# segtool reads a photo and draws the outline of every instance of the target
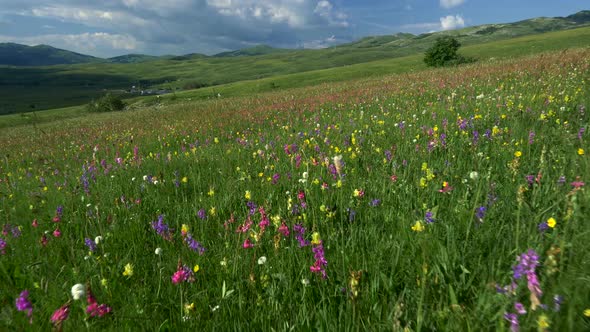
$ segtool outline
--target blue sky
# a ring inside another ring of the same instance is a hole
[[[211,54],[261,44],[289,48],[319,48],[354,40],[367,36],[408,32],[416,34],[490,23],[504,23],[542,16],[566,16],[582,10],[590,10],[590,0],[498,0],[494,1],[458,0],[207,0],[0,0],[0,42],[13,42],[31,45],[46,44],[94,56],[107,57],[131,53],[142,53],[155,55],[197,53]]]

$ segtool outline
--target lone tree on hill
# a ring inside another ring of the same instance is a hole
[[[444,36],[438,38],[433,46],[428,49],[425,54],[424,61],[428,66],[435,67],[439,67],[451,65],[457,65],[463,63],[472,62],[473,60],[462,56],[457,53],[458,50],[461,45],[458,40],[450,36]]]

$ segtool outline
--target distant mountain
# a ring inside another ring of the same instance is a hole
[[[154,56],[142,54],[129,54],[125,55],[108,58],[107,61],[111,63],[119,63],[123,64],[128,63],[139,63],[144,62],[161,59],[165,59],[173,57],[174,56]]]
[[[233,51],[224,52],[213,55],[213,57],[226,57],[249,56],[254,56],[272,54],[282,53],[294,51],[290,49],[286,49],[274,48],[270,46],[266,45],[258,45],[253,47],[241,49]]]
[[[65,64],[70,64],[96,62],[102,61],[102,59],[69,51],[52,47],[47,45],[27,46],[14,43],[0,43],[0,65],[25,66],[39,66]]]

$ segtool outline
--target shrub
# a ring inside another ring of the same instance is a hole
[[[87,110],[90,112],[106,112],[121,111],[125,109],[126,105],[120,97],[109,93],[97,100],[92,100],[87,106]]]
[[[434,45],[427,50],[425,54],[424,61],[428,66],[434,67],[438,67],[454,65],[460,65],[458,64],[473,62],[474,59],[465,57],[457,53],[458,50],[461,45],[456,39],[450,36],[445,36],[437,39]]]

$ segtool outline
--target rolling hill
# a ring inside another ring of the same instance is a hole
[[[43,66],[63,64],[76,64],[103,61],[99,58],[94,57],[56,48],[46,45],[29,46],[12,43],[0,43],[0,65],[21,66]]]
[[[88,63],[39,67],[0,67],[0,114],[6,114],[77,105],[88,101],[110,90],[119,93],[135,85],[142,89],[163,88],[177,91],[200,87],[217,86],[234,82],[261,79],[389,59],[421,54],[441,36],[448,35],[456,37],[464,46],[478,45],[505,40],[508,46],[515,37],[532,36],[552,31],[566,31],[590,25],[590,11],[583,11],[566,17],[548,18],[536,18],[507,24],[489,24],[448,31],[415,35],[402,33],[385,36],[366,37],[355,42],[317,50],[287,50],[261,45],[246,49],[209,56],[198,53],[172,57],[153,57],[141,55],[129,55],[108,61],[94,58]],[[581,37],[574,34],[568,45],[589,46],[586,29],[580,29]],[[524,44],[525,52],[539,52],[543,49],[531,50]],[[486,52],[481,52],[476,56],[481,59],[486,57]],[[517,45],[510,45],[511,51]],[[551,48],[552,44],[543,47]]]

